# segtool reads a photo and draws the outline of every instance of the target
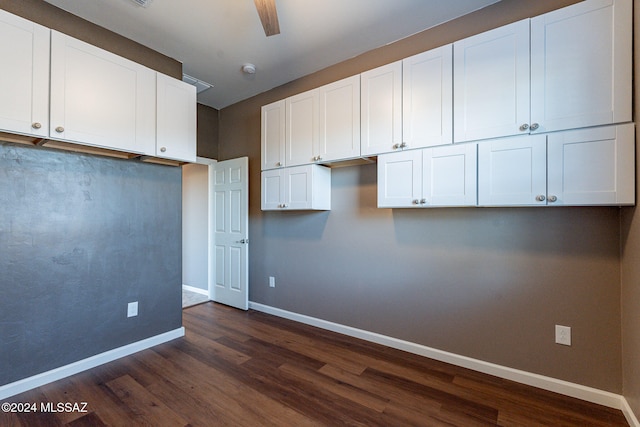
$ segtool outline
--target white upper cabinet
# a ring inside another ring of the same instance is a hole
[[[331,210],[331,171],[327,166],[311,165],[282,168],[262,171],[261,176],[262,181],[261,190],[261,210]]]
[[[83,42],[52,30],[51,35],[51,78],[50,139],[154,156],[156,151],[156,72],[126,59]]]
[[[356,75],[319,88],[319,136],[318,147],[313,151],[317,161],[324,162],[360,157],[360,76]]]
[[[402,136],[404,148],[417,148],[448,144],[452,143],[453,123],[452,125],[453,95],[453,48],[451,44],[407,58],[402,61],[402,69],[403,75],[402,84],[403,96],[402,121],[403,125]]]
[[[631,121],[632,71],[631,61],[632,55],[632,2],[628,0],[589,0],[531,19],[531,122],[539,124],[539,132],[552,131]]]
[[[546,135],[526,135],[482,142],[478,143],[478,204],[482,206],[523,206],[546,205]]]
[[[286,134],[285,138],[286,144],[286,166],[292,166],[312,163],[315,159],[314,148],[318,145],[319,135],[319,89],[316,89],[287,98],[285,102],[286,106]]]
[[[191,162],[196,162],[197,121],[196,100],[196,88],[192,85],[157,72],[157,118],[156,157],[165,158],[178,161]]]
[[[454,142],[484,139],[528,133],[540,133],[618,123],[631,122],[632,66],[632,0],[587,0],[531,19],[521,21],[454,43]]]
[[[285,100],[281,100],[276,102],[266,105],[261,108],[261,169],[266,170],[285,166],[285,120],[286,116],[285,109]]]
[[[417,150],[411,150],[378,155],[378,207],[427,207],[450,206],[475,206],[477,199],[477,154],[476,143],[451,146],[446,146]]]
[[[50,30],[44,27],[4,11],[0,9],[0,56],[4,64],[0,67],[0,132],[8,132],[47,138],[49,129],[49,66]]]
[[[518,206],[537,205],[541,206],[618,205],[631,205],[635,203],[635,148],[634,123],[573,130],[551,133],[508,138],[479,142],[478,173],[479,205],[500,206]]]
[[[622,125],[583,129],[548,134],[548,205],[631,205],[635,203],[635,151],[634,124],[628,123]]]
[[[529,20],[525,19],[454,43],[454,141],[459,142],[528,133],[529,123]]]
[[[361,152],[363,156],[373,155],[381,153],[390,152],[402,147],[402,60],[361,73]]]

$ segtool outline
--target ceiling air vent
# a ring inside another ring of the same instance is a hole
[[[200,80],[186,74],[183,74],[183,81],[192,85],[196,87],[197,93],[203,92],[204,91],[212,87],[213,87],[213,85],[209,83]]]
[[[152,0],[129,0],[136,4],[140,6],[145,8],[148,7]]]

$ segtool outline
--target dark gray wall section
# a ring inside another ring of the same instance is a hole
[[[0,386],[128,344],[181,327],[181,172],[178,168],[8,144],[1,144],[0,153]],[[139,301],[139,316],[127,319],[127,302]]]

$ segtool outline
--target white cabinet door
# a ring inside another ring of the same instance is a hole
[[[513,206],[546,205],[546,135],[527,135],[482,142],[478,144],[478,204],[482,206]]]
[[[424,206],[475,206],[477,201],[477,144],[470,143],[451,146],[437,147],[423,150],[423,197],[425,201]]]
[[[278,169],[262,171],[261,210],[331,210],[331,170],[327,167],[316,165],[304,165],[293,167],[287,167]]]
[[[348,159],[360,156],[360,76],[357,75],[319,88],[319,121],[320,125],[319,134],[319,144],[313,155],[318,156],[318,161],[327,162],[337,160]]]
[[[196,107],[196,88],[189,84],[157,72],[157,127],[156,156],[186,162],[196,162]]]
[[[286,159],[285,166],[292,166],[312,163],[315,157],[314,148],[318,145],[319,133],[319,116],[318,112],[319,104],[319,91],[316,89],[287,98],[285,101],[286,107]]]
[[[392,153],[378,155],[378,207],[382,208],[397,207],[419,207],[422,196],[422,165],[423,161],[422,156],[422,150],[411,150]]]
[[[281,100],[276,102],[266,105],[261,108],[261,169],[264,170],[283,167],[285,162],[285,123],[286,119],[285,106],[285,100]]]
[[[398,61],[366,72],[361,74],[361,152],[363,156],[395,151],[402,143],[402,61]]]
[[[261,174],[262,179],[261,190],[261,210],[274,210],[281,209],[285,199],[284,194],[284,169],[273,169],[264,171]]]
[[[527,133],[530,115],[529,94],[529,20],[525,19],[454,43],[454,142],[461,142]]]
[[[0,9],[0,54],[3,64],[0,68],[0,131],[4,131],[47,138],[49,129],[49,60],[50,30],[44,27],[4,11]]]
[[[531,19],[531,122],[539,124],[539,131],[544,132],[631,121],[632,71],[631,61],[632,55],[631,37],[632,27],[632,2],[628,0],[593,0],[583,2]]]
[[[453,130],[452,115],[453,105],[452,101],[453,91],[452,81],[453,65],[453,48],[451,44],[404,59],[402,64],[403,76],[402,84],[403,96],[402,118],[403,122],[402,138],[407,148],[417,148],[448,144],[452,143],[452,134]]]
[[[50,137],[53,139],[142,154],[155,155],[156,139],[156,72],[126,59],[55,31],[51,32],[51,90]]]
[[[631,205],[635,203],[635,171],[634,164],[635,154],[634,125],[631,123],[622,125],[577,130],[553,133],[548,135],[548,197],[549,205]]]

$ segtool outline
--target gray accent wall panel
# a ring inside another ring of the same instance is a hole
[[[181,172],[180,168],[9,144],[0,144],[0,386],[181,327]],[[127,302],[139,301],[139,316],[127,319]]]

